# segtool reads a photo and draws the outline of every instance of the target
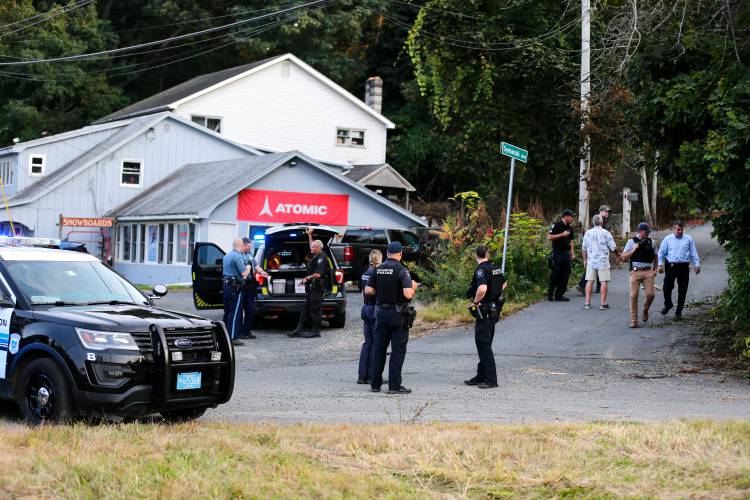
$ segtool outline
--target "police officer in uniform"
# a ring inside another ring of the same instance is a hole
[[[308,227],[306,231],[309,241],[312,256],[307,264],[306,270],[307,274],[303,280],[306,294],[305,304],[296,329],[287,336],[292,337],[298,337],[309,338],[320,337],[320,328],[322,313],[321,308],[327,282],[330,277],[330,269],[327,258],[322,251],[325,245],[319,240],[313,240],[313,228]]]
[[[551,226],[547,237],[552,243],[552,252],[550,258],[550,268],[551,268],[548,291],[548,300],[567,302],[571,300],[563,295],[567,291],[569,278],[571,271],[571,262],[575,257],[573,244],[574,238],[571,224],[576,214],[572,211],[566,208],[561,214],[561,219]]]
[[[507,285],[501,269],[494,267],[489,261],[488,248],[481,244],[475,251],[475,257],[478,263],[471,284],[465,296],[473,301],[469,308],[475,318],[475,341],[479,358],[476,376],[463,382],[467,385],[485,389],[498,387],[495,361],[492,349],[496,323],[499,321],[502,304],[501,299],[502,292]]]
[[[365,288],[365,295],[376,297],[376,322],[373,346],[373,368],[370,392],[380,392],[383,381],[382,375],[385,366],[387,347],[391,344],[391,354],[389,366],[388,394],[408,394],[412,391],[402,386],[401,372],[404,361],[410,326],[415,316],[414,309],[408,304],[416,293],[419,284],[412,280],[410,273],[401,263],[403,248],[401,243],[393,242],[388,245],[387,260],[378,266]]]
[[[369,267],[363,274],[360,279],[363,289],[363,305],[361,309],[361,319],[363,320],[364,338],[364,342],[361,347],[358,371],[358,384],[369,384],[372,378],[373,360],[373,341],[375,326],[375,313],[376,301],[374,296],[369,296],[364,293],[364,290],[374,274],[377,267],[382,261],[382,255],[380,250],[375,249],[370,251],[369,258]]]
[[[246,278],[250,273],[250,269],[242,252],[242,240],[238,238],[233,240],[233,249],[223,257],[223,288],[224,310],[224,322],[229,332],[233,345],[238,346],[245,345],[239,339],[242,329],[242,297]]]
[[[254,279],[253,272],[257,273],[266,278],[270,276],[259,266],[256,263],[252,253],[253,241],[245,236],[242,240],[242,250],[246,265],[249,266],[250,273],[244,281],[244,286],[242,292],[242,307],[244,318],[242,322],[242,333],[241,338],[246,339],[255,339],[256,337],[252,332],[256,301],[257,299],[257,281]]]

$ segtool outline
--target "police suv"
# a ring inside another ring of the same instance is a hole
[[[166,294],[167,290],[163,285],[154,286],[153,295],[147,297],[121,276],[92,256],[85,253],[30,246],[10,246],[0,238],[0,397],[17,401],[24,419],[30,423],[70,421],[80,416],[117,420],[159,413],[169,422],[199,418],[207,410],[230,400],[234,383],[234,359],[230,339],[222,323],[153,307],[153,300]]]

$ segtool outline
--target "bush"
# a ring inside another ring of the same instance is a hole
[[[491,228],[485,231],[477,231],[477,227],[484,224],[484,211],[480,204],[466,226],[458,224],[455,218],[449,218],[444,227],[442,236],[431,257],[430,265],[419,269],[418,273],[424,285],[421,296],[428,301],[439,300],[448,302],[464,298],[476,266],[474,255],[474,248],[481,243],[489,248],[491,261],[497,266],[501,266],[504,235],[504,228]],[[549,247],[546,237],[546,228],[541,220],[530,217],[525,213],[516,213],[511,215],[510,235],[506,265],[506,274],[509,284],[505,294],[508,299],[516,301],[527,301],[536,300],[546,288],[549,272],[547,261]]]

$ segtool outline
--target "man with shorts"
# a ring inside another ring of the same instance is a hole
[[[617,248],[611,233],[602,227],[603,217],[598,214],[593,217],[592,222],[594,227],[585,233],[582,245],[583,262],[586,269],[586,290],[585,309],[591,309],[591,295],[593,290],[594,282],[598,280],[601,284],[601,295],[600,310],[606,310],[610,308],[607,302],[608,286],[610,279],[610,252],[616,252]]]

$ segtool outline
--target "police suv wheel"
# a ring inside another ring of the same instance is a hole
[[[192,408],[162,412],[161,415],[166,422],[171,423],[178,423],[187,422],[198,419],[206,412],[207,408],[205,407],[201,407],[197,408]]]
[[[33,361],[23,369],[20,377],[21,382],[17,399],[23,417],[26,422],[33,425],[48,423],[65,423],[74,419],[77,413],[74,406],[69,384],[63,372],[54,360],[42,358]]]

